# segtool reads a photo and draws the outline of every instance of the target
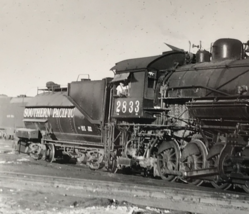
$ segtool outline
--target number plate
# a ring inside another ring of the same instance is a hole
[[[142,111],[142,101],[138,99],[134,98],[122,98],[118,99],[115,99],[114,106],[114,115],[117,116],[123,115],[130,116],[140,116]]]

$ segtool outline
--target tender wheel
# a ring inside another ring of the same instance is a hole
[[[92,170],[96,170],[100,169],[100,164],[97,162],[92,162],[94,161],[90,162],[87,163],[90,169]]]
[[[183,156],[181,166],[181,170],[186,171],[190,171],[195,170],[202,169],[206,167],[206,160],[207,152],[206,148],[204,144],[201,140],[197,139],[193,139],[184,149],[183,152]],[[183,180],[186,182],[197,186],[198,186],[202,184],[203,180],[199,179],[187,178]]]
[[[42,153],[41,155],[42,148],[41,150],[40,144],[36,143],[38,144],[34,143],[31,143],[29,146],[29,153],[32,158],[36,160],[38,160],[42,158]]]
[[[91,170],[97,170],[103,168],[105,165],[103,161],[104,155],[102,152],[94,151],[92,151],[87,154],[87,164]]]
[[[160,151],[160,146],[159,148],[159,152],[157,156],[157,165],[158,171],[162,179],[165,180],[172,182],[177,178],[175,177],[177,176],[168,174],[167,170],[176,171],[180,170],[179,169],[179,165],[180,151],[178,144],[174,141],[169,141],[164,144],[166,147]]]
[[[50,163],[54,161],[55,159],[55,148],[53,144],[52,143],[48,143],[47,145],[46,143],[47,148],[46,152],[46,156],[45,160]]]

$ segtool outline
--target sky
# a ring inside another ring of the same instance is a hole
[[[249,0],[140,0],[7,0],[0,0],[0,94],[5,94],[9,96],[16,96],[22,94],[32,96],[36,95],[37,87],[44,88],[48,80],[65,86],[68,83],[76,80],[79,74],[89,74],[92,80],[97,80],[107,77],[113,77],[113,72],[109,70],[117,62],[131,58],[159,55],[163,52],[170,50],[164,42],[189,51],[189,41],[193,44],[199,44],[202,40],[202,47],[209,51],[211,43],[220,38],[235,38],[245,42],[249,39],[249,15],[248,11],[249,5]],[[191,51],[196,52],[197,48]]]

